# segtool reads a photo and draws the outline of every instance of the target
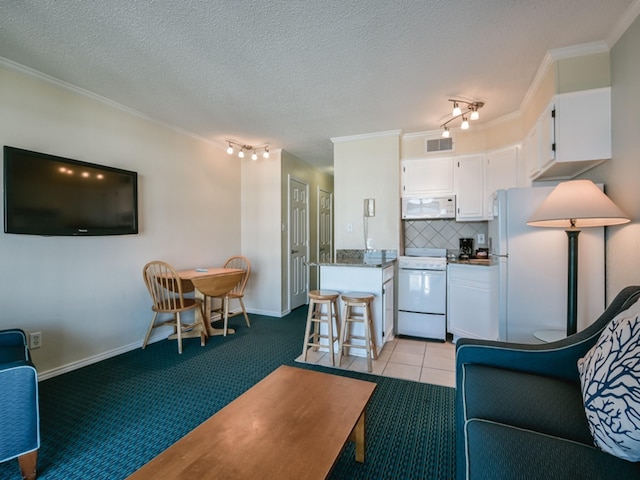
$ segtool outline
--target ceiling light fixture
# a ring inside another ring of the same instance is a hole
[[[254,146],[237,142],[229,139],[224,140],[228,143],[228,147],[226,150],[229,155],[233,154],[235,150],[234,145],[238,148],[238,158],[245,158],[245,152],[252,152],[251,157],[254,161],[258,159],[258,152],[263,150],[262,158],[269,159],[269,145],[265,144]]]
[[[441,128],[443,128],[442,137],[446,138],[450,138],[450,131],[448,124],[453,121],[458,119],[462,120],[460,127],[463,131],[469,129],[469,120],[474,121],[479,119],[479,115],[478,110],[484,106],[484,102],[472,102],[456,99],[449,99],[448,101],[453,103],[452,117],[441,125]]]

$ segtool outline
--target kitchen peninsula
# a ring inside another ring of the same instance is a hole
[[[341,293],[354,292],[366,292],[376,295],[371,306],[377,354],[381,351],[383,344],[394,338],[394,326],[395,304],[394,289],[395,267],[398,252],[394,250],[377,250],[373,251],[353,250],[336,250],[336,262],[316,264],[320,269],[320,288],[324,290],[334,290]],[[354,334],[362,336],[361,325],[354,325]],[[359,356],[364,355],[364,351],[355,348],[350,354]],[[340,314],[342,315],[344,306],[341,301]]]

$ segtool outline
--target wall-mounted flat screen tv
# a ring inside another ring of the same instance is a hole
[[[56,236],[90,236],[138,234],[137,177],[136,172],[5,146],[4,151],[4,233]]]

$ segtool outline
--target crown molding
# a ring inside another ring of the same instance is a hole
[[[602,53],[606,53],[609,51],[609,47],[605,41],[598,41],[550,50],[549,54],[553,61],[557,61],[563,59],[588,55]]]
[[[629,27],[633,23],[640,13],[640,0],[635,0],[629,7],[615,25],[607,37],[605,41],[610,50]]]
[[[529,88],[526,93],[519,107],[520,111],[524,111],[540,86],[543,79],[552,67],[554,63],[562,59],[609,52],[609,48],[607,42],[601,41],[583,44],[550,50],[544,57]]]
[[[171,130],[179,134],[187,136],[199,141],[218,147],[225,147],[226,144],[206,138],[153,118],[134,109],[125,106],[119,103],[54,77],[25,66],[3,57],[0,57],[0,67],[23,74],[41,81],[47,84],[63,89],[72,93],[95,101],[157,125]]]

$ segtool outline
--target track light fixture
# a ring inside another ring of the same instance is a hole
[[[479,115],[478,110],[484,106],[484,102],[472,102],[456,99],[449,99],[448,101],[453,103],[452,117],[441,125],[441,128],[443,128],[442,137],[446,138],[450,138],[450,129],[448,125],[451,122],[458,119],[462,120],[460,127],[463,131],[469,129],[469,120],[474,121],[479,119]]]
[[[234,146],[238,148],[238,158],[245,158],[245,152],[251,152],[251,159],[255,161],[258,159],[258,152],[262,150],[263,152],[262,154],[263,158],[268,159],[269,157],[269,144],[264,144],[256,146],[242,144],[232,140],[227,139],[225,140],[228,144],[228,148],[226,150],[229,155],[233,155],[235,151]]]

